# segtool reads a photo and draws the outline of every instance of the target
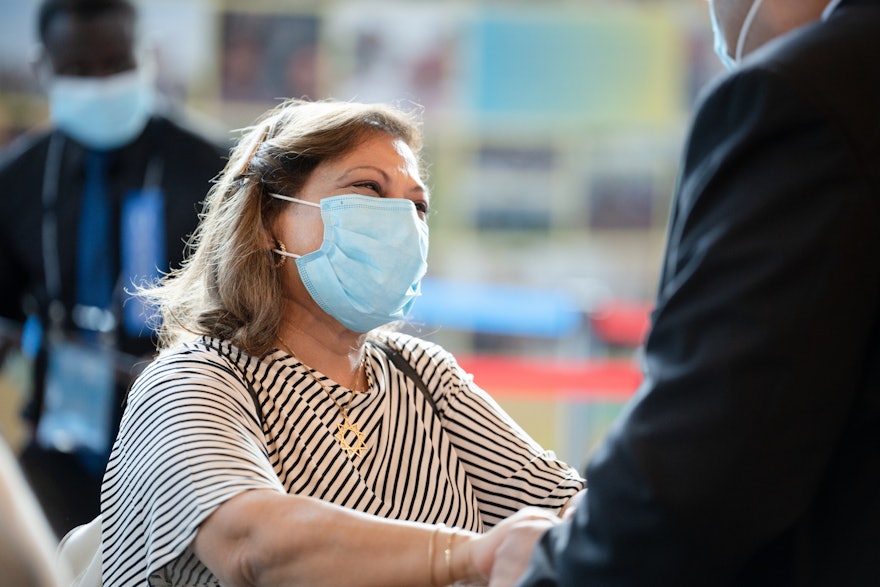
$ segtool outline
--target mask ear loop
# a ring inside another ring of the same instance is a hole
[[[743,23],[738,40],[735,56],[737,63],[741,61],[745,43],[754,20],[759,9],[762,4],[763,0],[754,0],[754,1]]]

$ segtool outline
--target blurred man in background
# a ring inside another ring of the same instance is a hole
[[[875,556],[880,550],[880,60],[880,1],[864,0],[710,0],[719,56],[733,71],[708,90],[698,107],[682,163],[652,327],[645,346],[645,383],[587,467],[588,490],[569,523],[523,522],[497,552],[491,585],[696,586],[714,585],[849,586],[878,584]]]
[[[124,395],[140,360],[155,351],[145,309],[127,298],[127,290],[181,262],[185,240],[197,224],[201,200],[225,162],[226,148],[192,130],[159,109],[150,64],[138,50],[136,8],[127,0],[46,0],[39,8],[38,29],[42,50],[37,67],[48,94],[52,128],[47,133],[27,135],[10,146],[0,159],[0,195],[5,212],[0,218],[0,317],[24,325],[22,342],[25,352],[34,359],[33,395],[24,412],[32,434],[21,455],[21,463],[54,529],[59,535],[98,514],[100,485],[110,446],[115,436]]]

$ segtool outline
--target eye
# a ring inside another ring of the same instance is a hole
[[[364,181],[362,182],[358,182],[352,185],[355,187],[367,189],[375,192],[376,193],[381,195],[381,189],[380,185],[376,182],[372,181]]]
[[[429,213],[429,204],[425,201],[415,201],[414,204],[419,214],[423,216],[427,217]]]

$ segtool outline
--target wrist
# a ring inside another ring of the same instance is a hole
[[[453,528],[447,528],[441,523],[432,533],[428,549],[429,555],[430,586],[435,587],[450,585],[462,581],[468,581],[481,578],[480,574],[476,572],[472,559],[470,545],[472,533]]]
[[[476,535],[470,532],[457,530],[452,538],[449,562],[450,576],[453,583],[464,581],[469,583],[484,580],[482,574],[478,572],[473,560],[472,543]]]

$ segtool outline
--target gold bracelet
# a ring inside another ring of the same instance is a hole
[[[457,529],[452,527],[452,531],[449,535],[444,552],[445,565],[448,579],[447,585],[451,585],[455,582],[453,577],[451,560],[452,556],[453,543],[454,539],[457,534]]]
[[[435,587],[436,585],[434,578],[434,551],[436,536],[441,529],[445,527],[445,524],[441,523],[434,528],[431,534],[428,545],[428,554],[429,572],[430,586]]]

